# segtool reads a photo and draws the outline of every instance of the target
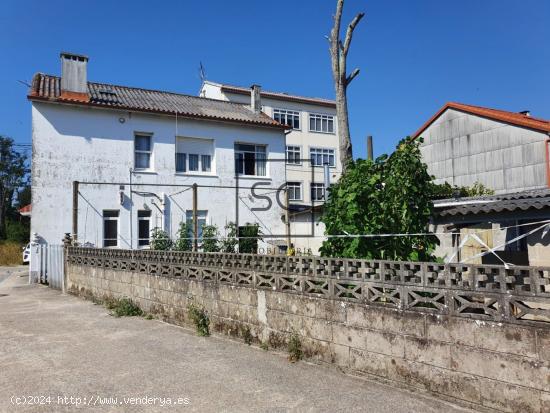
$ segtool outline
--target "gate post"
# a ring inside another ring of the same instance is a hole
[[[37,233],[32,233],[30,243],[30,250],[29,273],[29,284],[35,283],[39,282],[41,261],[40,254],[39,245],[40,247],[38,235]]]

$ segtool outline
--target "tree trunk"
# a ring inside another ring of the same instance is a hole
[[[349,163],[353,160],[351,139],[349,128],[349,122],[347,102],[347,87],[351,82],[359,73],[359,69],[354,69],[348,77],[346,68],[347,62],[347,56],[352,39],[354,29],[365,14],[359,12],[347,27],[346,35],[343,44],[340,38],[340,34],[341,18],[344,4],[344,0],[337,0],[336,12],[334,16],[334,23],[329,40],[330,46],[331,64],[335,88],[337,118],[340,156],[343,172],[345,172]]]

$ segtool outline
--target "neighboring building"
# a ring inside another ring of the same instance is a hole
[[[535,190],[480,197],[439,200],[435,202],[435,213],[431,230],[437,233],[441,243],[436,251],[436,255],[448,259],[454,256],[451,262],[462,262],[474,264],[502,264],[502,261],[517,265],[550,266],[550,226],[543,227],[545,222],[550,224],[550,190]],[[481,255],[494,248],[499,258],[492,253]]]
[[[288,125],[291,129],[286,133],[286,171],[289,196],[289,201],[292,205],[291,218],[291,238],[297,249],[306,250],[316,253],[323,240],[320,236],[324,234],[324,224],[319,221],[320,214],[318,206],[324,202],[325,193],[324,174],[324,164],[328,162],[330,170],[330,182],[334,183],[339,179],[342,169],[340,161],[337,128],[336,105],[334,100],[298,96],[285,93],[261,91],[262,110],[278,122]],[[242,103],[250,101],[251,89],[208,81],[204,81],[199,94],[203,97]],[[294,237],[292,235],[305,235],[312,234],[318,238]],[[315,232],[310,229],[313,220]]]
[[[424,160],[427,164],[429,173],[435,176],[435,183],[447,182],[452,185],[461,186],[471,186],[478,181],[498,194],[550,187],[550,166],[549,162],[550,142],[550,121],[531,117],[529,112],[516,113],[457,103],[447,103],[412,136],[415,138],[422,137],[424,141],[421,147]]]
[[[174,239],[180,222],[192,220],[193,206],[191,184],[198,184],[197,215],[199,224],[209,223],[217,225],[221,231],[229,221],[234,221],[238,209],[240,223],[258,223],[264,234],[284,234],[283,211],[275,201],[268,212],[251,211],[253,207],[262,206],[262,201],[251,198],[249,189],[235,190],[237,174],[242,186],[250,186],[260,181],[270,188],[281,187],[285,181],[285,127],[260,111],[259,94],[243,103],[225,102],[181,94],[91,82],[87,81],[87,56],[61,53],[62,77],[39,73],[34,76],[28,99],[32,102],[33,155],[32,160],[32,215],[31,232],[36,233],[42,242],[60,244],[64,234],[73,231],[73,181],[79,181],[78,190],[77,233],[78,241],[104,247],[148,248],[150,231],[156,227],[164,229]],[[269,191],[257,189],[258,195]]]

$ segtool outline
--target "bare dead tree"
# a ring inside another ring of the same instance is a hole
[[[347,63],[347,58],[353,35],[354,30],[360,21],[365,16],[362,12],[357,14],[348,26],[343,44],[340,37],[341,18],[344,4],[344,0],[337,0],[336,12],[334,16],[334,24],[329,38],[333,77],[335,88],[338,129],[340,156],[344,173],[349,162],[353,159],[349,125],[347,99],[347,88],[352,81],[359,73],[359,69],[355,68],[348,76],[346,67]]]

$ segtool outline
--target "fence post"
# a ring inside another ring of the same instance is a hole
[[[40,274],[40,265],[39,242],[38,233],[33,233],[31,237],[30,248],[29,276],[29,284],[38,282],[38,278]]]
[[[62,288],[62,292],[66,294],[66,289],[68,269],[68,250],[72,243],[71,233],[65,233],[65,235],[62,241],[63,241],[63,267]]]

